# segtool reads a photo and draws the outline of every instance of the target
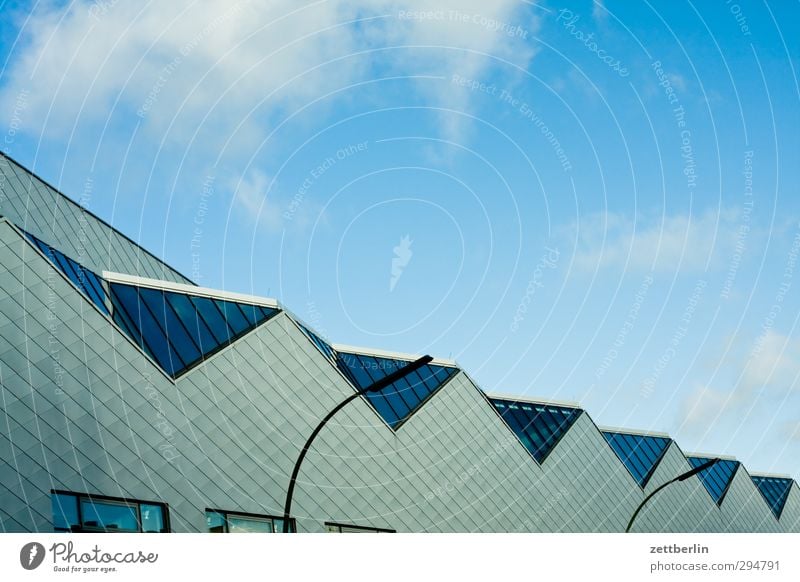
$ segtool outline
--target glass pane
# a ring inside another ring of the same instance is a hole
[[[200,347],[204,354],[209,352],[217,348],[221,342],[216,339],[202,318],[198,317],[198,311],[186,295],[175,293],[170,295],[170,302],[176,313]]]
[[[232,336],[232,332],[214,301],[208,298],[196,297],[192,297],[191,299],[196,308],[198,313],[207,325],[219,344],[228,342]]]
[[[162,367],[168,366],[170,362],[170,351],[165,336],[144,306],[139,300],[139,295],[135,287],[111,283],[112,298],[116,299],[115,309],[124,308],[132,326],[136,329],[137,333],[144,343],[147,350]]]
[[[214,300],[217,305],[224,316],[227,322],[233,330],[235,335],[238,335],[250,327],[247,321],[236,304],[230,302],[218,300]]]
[[[135,507],[126,503],[94,500],[83,498],[81,502],[81,509],[84,527],[100,528],[110,531],[122,531],[135,532],[140,530]]]
[[[240,309],[245,318],[248,322],[249,326],[254,326],[262,319],[262,315],[258,307],[256,306],[244,304],[239,304]]]
[[[545,460],[560,439],[571,427],[579,415],[579,409],[571,409],[557,406],[532,404],[523,402],[506,401],[497,399],[490,399],[490,401],[511,429],[523,443],[535,459],[540,463]]]
[[[143,532],[161,532],[165,531],[165,524],[163,508],[162,506],[142,503],[144,504],[140,504],[140,509],[142,529]]]
[[[52,494],[51,499],[54,529],[68,530],[73,526],[79,525],[77,499],[74,495]]]
[[[274,533],[273,521],[270,519],[239,516],[228,514],[228,529],[229,533]]]
[[[169,304],[168,298],[170,294],[150,289],[140,289],[140,295],[143,301],[147,305],[166,334],[167,340],[180,357],[184,366],[189,364],[199,359],[201,354],[193,339],[188,334]]]
[[[224,516],[220,513],[211,511],[207,511],[206,514],[207,527],[209,532],[214,533],[225,533],[225,520]]]

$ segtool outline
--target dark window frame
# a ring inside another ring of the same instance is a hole
[[[65,490],[51,489],[51,503],[53,494],[75,498],[77,508],[77,517],[79,524],[66,529],[53,527],[58,532],[83,533],[171,533],[171,525],[168,504],[161,501],[153,501],[78,492]],[[133,532],[126,530],[117,530],[84,525],[82,500],[121,504],[135,507],[139,532]],[[161,532],[146,532],[142,531],[141,505],[150,505],[162,508],[163,526]]]
[[[364,533],[397,533],[397,531],[393,529],[357,525],[338,522],[324,522],[325,527],[328,528],[333,527],[354,529],[355,530],[359,530]],[[334,531],[328,530],[329,533],[348,533],[350,532]]]
[[[215,508],[205,508],[205,514],[212,513],[216,513],[222,515],[224,519],[224,533],[230,533],[229,531],[228,516],[265,520],[270,520],[274,521],[279,520],[281,523],[281,532],[282,528],[283,516],[272,515],[268,514],[262,514],[231,510],[226,510]],[[295,518],[290,518],[290,532],[295,532],[297,531]],[[280,531],[274,533],[281,533]]]

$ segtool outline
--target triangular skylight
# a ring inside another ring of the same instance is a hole
[[[722,503],[740,463],[734,460],[722,459],[708,469],[698,473],[698,477],[704,485],[710,495],[719,506]],[[686,458],[694,469],[710,460],[712,458],[691,456]]]
[[[367,393],[363,395],[376,411],[393,429],[397,428],[421,406],[423,402],[447,382],[459,370],[455,367],[436,364],[428,364],[376,393]],[[301,329],[322,354],[346,376],[354,387],[360,390],[408,364],[409,360],[398,358],[383,357],[353,352],[338,351],[303,324],[298,323]]]
[[[106,293],[98,276],[75,261],[32,235],[26,232],[28,239],[48,258],[50,262],[69,278],[82,292],[92,302],[104,313],[108,315],[109,311],[106,302]]]
[[[545,404],[541,404],[490,397],[490,401],[497,411],[540,465],[544,461],[562,437],[571,427],[582,411],[575,408]]]
[[[752,480],[763,496],[775,515],[776,519],[780,519],[780,517],[793,484],[793,480],[789,478],[785,478],[762,476],[752,476]]]
[[[111,281],[110,286],[113,320],[173,378],[179,375],[223,347],[250,331],[276,314],[278,310],[274,308],[167,290],[142,287]]]
[[[421,404],[449,380],[458,370],[454,367],[432,364],[428,364],[378,392],[364,394],[368,401],[392,428],[396,428],[417,410]],[[362,389],[408,364],[408,360],[337,351],[337,365],[354,384],[357,388]]]
[[[602,431],[603,435],[616,454],[640,486],[644,488],[652,475],[671,442],[671,438],[648,435],[608,431]]]
[[[110,296],[103,284],[104,280],[75,261],[26,232],[31,242],[60,270],[104,313],[111,316],[124,332],[144,351],[149,354],[168,375],[175,378],[215,352],[255,328],[279,311],[275,308],[193,294],[189,286],[186,293],[117,282],[107,283]]]

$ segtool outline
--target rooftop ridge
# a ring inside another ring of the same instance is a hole
[[[330,343],[331,347],[338,352],[345,353],[350,353],[362,355],[411,361],[416,360],[424,354],[410,354],[399,352],[390,351],[371,348],[360,347],[336,343]],[[461,369],[454,360],[439,358],[433,358],[432,364]]]
[[[134,246],[157,261],[167,269],[175,273],[193,285],[195,284],[191,279],[160,258],[127,235],[87,208],[83,206],[65,194],[59,189],[7,154],[6,152],[0,151],[0,157],[17,166],[34,179],[37,180],[61,197],[68,203],[91,217],[120,236]]]
[[[563,400],[529,396],[522,396],[506,393],[491,392],[493,393],[486,393],[486,397],[504,400],[536,404],[574,408],[584,410],[580,403],[575,401]]]
[[[623,427],[605,426],[598,426],[598,429],[602,432],[606,432],[626,434],[637,436],[648,436],[666,438],[674,440],[667,432],[639,429],[635,429]]]

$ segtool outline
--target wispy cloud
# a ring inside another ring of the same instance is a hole
[[[706,432],[716,421],[745,422],[749,415],[760,405],[767,405],[774,410],[785,405],[789,398],[800,391],[800,341],[770,328],[753,341],[748,342],[747,350],[739,349],[745,345],[744,340],[728,342],[726,348],[727,356],[719,367],[733,373],[725,377],[732,383],[726,387],[714,387],[700,384],[684,399],[681,409],[681,427],[691,433]],[[782,427],[783,432],[789,429]]]
[[[515,0],[499,0],[489,3],[476,0],[443,0],[434,7],[422,0],[322,0],[312,1],[278,0],[262,3],[249,0],[196,2],[185,0],[156,4],[78,0],[65,6],[55,3],[38,4],[24,30],[10,69],[5,71],[0,106],[7,106],[23,88],[29,91],[28,118],[37,121],[28,128],[33,133],[66,138],[78,124],[84,133],[92,127],[108,132],[107,119],[138,121],[143,128],[183,143],[194,135],[200,121],[215,136],[237,136],[230,145],[248,148],[260,142],[267,127],[257,128],[271,113],[300,104],[363,78],[393,69],[407,75],[449,75],[454,72],[479,76],[495,55],[524,65],[533,54],[532,43],[508,36],[508,28],[524,18],[524,27],[533,28],[537,21]],[[465,96],[455,97],[447,82],[426,81],[418,83],[419,94],[432,100],[466,108]],[[421,46],[441,47],[420,55]],[[219,138],[208,147],[220,147]]]
[[[574,252],[574,267],[580,272],[593,271],[599,268],[622,268],[630,270],[673,272],[682,271],[702,271],[708,266],[714,266],[721,263],[720,259],[729,256],[736,242],[738,226],[738,212],[734,210],[713,211],[709,210],[699,215],[681,214],[664,215],[650,218],[639,216],[634,219],[622,214],[607,212],[586,215],[563,232],[566,237],[577,241]]]
[[[608,13],[605,7],[605,0],[594,0],[592,11],[592,16],[595,21],[599,23],[604,23],[608,17]]]

